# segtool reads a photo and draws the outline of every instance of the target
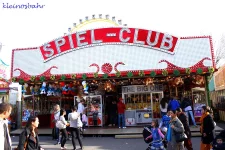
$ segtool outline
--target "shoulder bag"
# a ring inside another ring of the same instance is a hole
[[[181,133],[174,131],[175,133],[175,138],[177,143],[185,141],[187,139],[188,139],[187,135],[183,132]]]

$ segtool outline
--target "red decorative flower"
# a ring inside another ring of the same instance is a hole
[[[103,73],[108,74],[111,72],[113,68],[111,64],[110,63],[106,63],[102,65],[101,69]]]

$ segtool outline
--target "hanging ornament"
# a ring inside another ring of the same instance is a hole
[[[16,82],[16,78],[14,76],[12,79],[12,82]]]
[[[31,76],[30,80],[33,82],[35,81],[36,77],[37,76]]]
[[[121,72],[119,71],[116,72],[116,77],[120,77],[121,76]]]
[[[43,76],[41,76],[40,79],[41,82],[44,82],[45,81],[45,77]]]
[[[213,73],[214,72],[214,68],[212,67],[208,67],[208,71],[209,73]]]
[[[190,68],[186,68],[185,70],[186,74],[190,74],[191,73],[191,69]]]
[[[84,81],[87,77],[87,75],[86,74],[82,74],[82,78]]]
[[[176,76],[180,75],[180,71],[179,70],[175,70],[174,69],[173,74]]]
[[[104,86],[104,90],[108,92],[113,91],[114,91],[114,87],[112,83],[108,81],[106,82],[105,82]]]
[[[61,77],[61,81],[62,79],[64,81],[66,78],[65,74],[64,76],[63,74]]]
[[[103,74],[103,78],[106,79],[108,78],[108,74]]]
[[[24,84],[24,80],[22,79],[20,79],[19,82],[19,84]]]
[[[132,72],[128,72],[127,75],[130,79],[133,75],[133,73]]]
[[[94,78],[97,78],[98,77],[98,73],[96,72],[93,74]]]
[[[151,77],[155,77],[156,76],[156,72],[155,71],[151,71],[150,75]]]
[[[197,69],[197,74],[202,74],[203,72],[204,71],[200,68]]]
[[[164,69],[162,72],[163,77],[164,76],[167,76],[168,75],[168,71]]]
[[[76,74],[72,74],[71,77],[71,79],[76,79]]]
[[[151,77],[147,78],[144,80],[145,85],[153,85],[154,84],[153,81],[154,81],[153,78],[149,78]]]
[[[140,78],[141,77],[145,76],[145,74],[143,70],[140,70],[138,74],[139,74]]]
[[[55,80],[56,76],[55,75],[51,75],[50,78],[51,80]]]

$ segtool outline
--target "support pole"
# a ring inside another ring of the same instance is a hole
[[[210,95],[209,91],[210,93],[209,89],[209,85],[208,87],[209,83],[208,80],[208,76],[205,76],[205,85],[206,93],[206,97],[207,103],[209,107],[213,107],[211,105]]]

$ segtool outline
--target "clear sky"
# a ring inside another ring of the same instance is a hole
[[[121,19],[123,23],[128,25],[130,27],[134,27],[165,32],[178,37],[192,36],[211,35],[213,38],[213,42],[218,41],[222,34],[225,33],[225,1],[221,0],[143,0],[65,0],[0,0],[0,41],[4,45],[0,54],[0,58],[7,64],[11,65],[11,50],[17,48],[37,47],[60,36],[67,32],[69,27],[72,27],[73,23],[79,23],[79,19],[85,19],[85,15],[90,17],[94,14],[97,16],[102,13],[103,17],[108,13],[110,17],[114,16],[118,19]],[[39,4],[41,5],[45,5],[44,8],[34,9],[10,9],[4,8],[8,2],[8,5],[18,4],[22,4],[26,5],[27,3],[35,5]]]

